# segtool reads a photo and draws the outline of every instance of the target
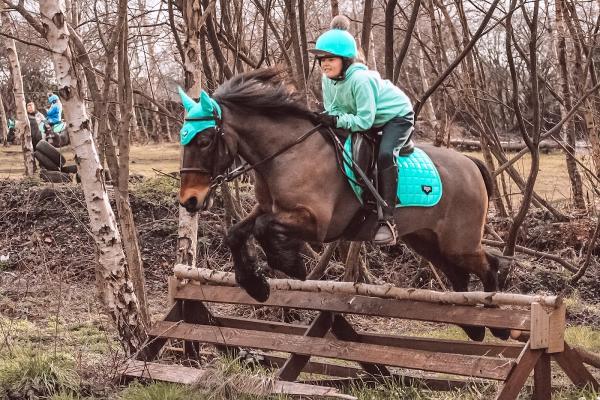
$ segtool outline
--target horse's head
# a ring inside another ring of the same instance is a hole
[[[215,178],[224,172],[233,161],[234,155],[229,151],[224,134],[222,123],[221,108],[206,92],[202,91],[199,102],[194,101],[180,88],[180,94],[186,113],[186,117],[181,130],[180,140],[183,147],[181,170],[181,183],[179,197],[179,203],[190,212],[207,209],[212,205],[211,195]]]

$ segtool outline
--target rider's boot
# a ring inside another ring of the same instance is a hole
[[[383,207],[382,212],[382,216],[379,221],[378,228],[373,240],[373,243],[377,245],[392,245],[396,244],[396,234],[394,224],[393,213],[395,208],[397,196],[398,173],[396,165],[392,165],[379,173],[379,190],[382,197],[389,207]]]

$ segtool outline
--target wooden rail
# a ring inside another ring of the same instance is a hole
[[[345,282],[317,281],[301,281],[289,279],[269,279],[270,289],[289,290],[307,292],[330,293],[352,294],[389,299],[406,300],[433,303],[463,305],[500,305],[529,306],[533,303],[538,303],[546,307],[558,308],[562,303],[562,298],[558,296],[539,296],[493,292],[439,292],[430,290],[398,288],[391,285],[379,285]],[[188,279],[204,283],[211,283],[228,286],[237,286],[233,273],[217,271],[204,268],[196,268],[181,264],[177,264],[174,268],[174,275],[180,279]]]

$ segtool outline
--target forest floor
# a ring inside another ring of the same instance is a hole
[[[0,154],[0,256],[4,256],[0,264],[0,398],[15,399],[50,398],[54,400],[95,399],[165,399],[244,398],[235,392],[233,374],[242,373],[237,361],[227,360],[217,363],[219,385],[193,391],[171,385],[120,386],[116,378],[116,367],[124,358],[109,322],[95,294],[95,275],[93,242],[88,231],[88,219],[80,187],[74,184],[46,184],[34,179],[15,179],[18,172],[6,172],[10,167],[21,163],[20,155],[10,163]],[[144,175],[145,179],[132,179],[131,201],[139,234],[151,314],[154,320],[159,319],[167,308],[167,279],[173,266],[177,226],[176,181],[156,174],[152,167],[168,173],[178,169],[176,145],[134,147],[132,173]],[[568,305],[567,341],[572,344],[600,353],[600,267],[597,262],[600,251],[599,246],[594,249],[595,261],[575,288],[568,284],[569,273],[553,262],[519,254],[517,268],[510,274],[506,291],[526,293],[563,293]],[[588,218],[574,219],[566,224],[549,220],[542,212],[532,212],[526,223],[526,232],[520,243],[534,249],[560,255],[575,265],[580,265],[585,255],[586,243],[594,227]],[[384,250],[366,244],[364,252],[370,271],[379,280],[402,286],[442,289],[430,271],[419,268],[419,258],[400,244]],[[231,270],[231,260],[221,241],[227,222],[221,205],[217,201],[214,208],[201,214],[199,251],[206,266],[216,269]],[[472,399],[489,398],[497,386],[490,384],[450,393],[436,392],[397,385],[383,385],[372,389],[354,388],[350,391],[362,399]],[[382,332],[444,338],[466,338],[461,330],[452,326],[375,318],[353,318],[352,322],[362,328]],[[569,186],[564,180],[558,183],[561,156],[553,155],[543,157],[542,172],[549,186],[537,189],[557,203],[564,199],[560,191]],[[281,314],[248,307],[226,307],[218,311],[247,316],[258,315],[280,321]],[[565,388],[555,394],[558,399],[596,399],[597,394]],[[327,274],[330,279],[340,278],[344,270],[337,253]],[[502,235],[507,227],[505,221],[491,216],[490,221],[495,230]],[[252,205],[252,194],[242,189],[240,202],[247,211]],[[306,323],[314,315],[308,312],[292,314],[295,322]],[[554,375],[553,382],[558,385],[567,383],[561,373]],[[592,372],[600,379],[600,371]]]

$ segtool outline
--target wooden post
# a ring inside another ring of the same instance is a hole
[[[294,381],[311,358],[308,355],[292,354],[278,372],[278,378],[285,381]],[[326,312],[320,312],[318,316],[314,319],[310,327],[306,331],[304,335],[306,337],[324,337],[331,327],[333,320],[333,314],[330,312],[324,311]]]
[[[496,398],[496,400],[516,400],[527,379],[543,352],[542,350],[532,350],[529,343],[527,343],[520,355],[515,366],[512,370]]]
[[[594,390],[600,390],[600,386],[597,381],[584,365],[578,353],[565,343],[564,346],[564,352],[553,354],[554,359],[559,365],[574,384],[579,387],[582,388],[589,384]]]
[[[549,353],[558,353],[563,351],[565,347],[564,337],[564,333],[566,328],[566,304],[561,304],[558,308],[554,309],[550,314],[549,319],[549,330],[548,347],[546,351]]]
[[[533,400],[551,400],[551,367],[550,360],[551,356],[547,354],[543,354],[540,358],[535,366],[534,373],[534,385]]]
[[[175,303],[175,295],[180,282],[176,277],[172,276],[171,275],[168,279],[168,304],[171,308]]]
[[[537,350],[538,349],[544,349],[548,348],[549,334],[549,322],[550,312],[537,302],[531,304],[531,324],[530,345],[531,349]]]

